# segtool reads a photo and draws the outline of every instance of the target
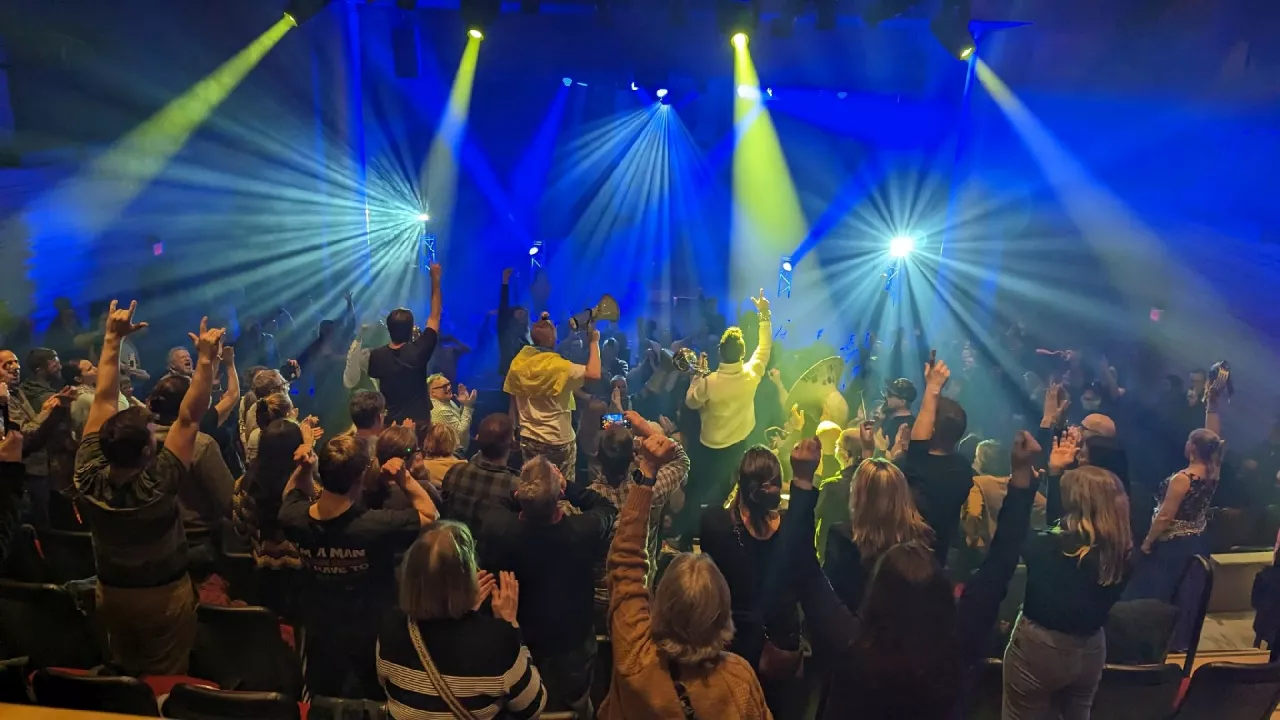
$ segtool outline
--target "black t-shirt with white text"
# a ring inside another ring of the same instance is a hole
[[[426,387],[427,368],[438,342],[438,333],[430,327],[423,329],[418,338],[396,349],[386,346],[373,349],[370,353],[368,367],[369,376],[378,381],[380,392],[386,397],[387,423],[403,421],[407,417],[424,426],[430,422],[431,406]]]
[[[369,619],[376,621],[384,611],[395,604],[395,555],[406,550],[419,534],[419,517],[415,510],[369,510],[358,503],[337,517],[326,520],[316,520],[309,515],[310,499],[301,491],[295,489],[285,496],[279,515],[279,524],[287,539],[295,544],[300,554],[310,585],[302,603],[309,617],[331,622],[349,620],[332,617],[329,613],[376,611]]]

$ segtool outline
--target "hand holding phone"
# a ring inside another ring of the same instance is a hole
[[[618,413],[608,413],[601,416],[601,429],[605,429],[613,425],[620,425],[629,429],[632,427],[631,421],[626,418],[624,414]]]

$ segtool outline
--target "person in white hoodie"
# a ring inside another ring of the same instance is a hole
[[[686,403],[689,408],[699,411],[701,418],[700,448],[690,477],[698,483],[691,491],[695,513],[704,504],[723,504],[734,482],[733,476],[755,427],[755,412],[754,401],[757,387],[765,375],[771,351],[772,339],[770,304],[762,289],[759,296],[751,298],[759,315],[759,340],[755,351],[745,363],[746,345],[740,327],[730,327],[724,332],[719,345],[719,364],[715,372],[693,380],[686,395]]]

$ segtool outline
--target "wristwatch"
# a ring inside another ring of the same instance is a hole
[[[642,472],[637,472],[636,484],[645,487],[653,487],[656,482],[656,477],[648,477]]]

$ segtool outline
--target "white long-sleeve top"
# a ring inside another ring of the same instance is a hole
[[[746,439],[755,428],[754,398],[756,390],[765,373],[771,351],[772,339],[771,321],[766,317],[762,317],[759,328],[759,342],[754,352],[747,362],[721,363],[716,371],[704,378],[692,380],[686,396],[686,404],[692,409],[699,410],[701,417],[701,444],[710,449],[726,448]]]

